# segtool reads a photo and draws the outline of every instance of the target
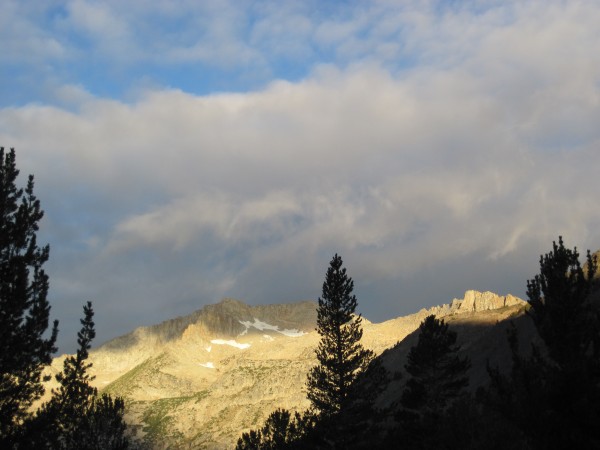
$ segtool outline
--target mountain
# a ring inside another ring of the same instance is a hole
[[[309,301],[287,304],[250,306],[234,299],[224,299],[220,303],[207,306],[191,314],[148,327],[141,327],[128,334],[110,341],[90,353],[91,371],[98,390],[125,397],[127,407],[126,419],[137,438],[146,442],[153,448],[232,448],[243,431],[259,426],[273,410],[279,407],[295,410],[307,409],[305,383],[307,371],[316,364],[315,349],[320,337],[316,331],[316,303]],[[508,319],[515,319],[524,333],[534,333],[521,318],[527,304],[513,295],[501,296],[488,292],[467,291],[462,299],[455,299],[448,304],[422,310],[414,314],[376,324],[363,319],[363,344],[381,357],[384,366],[394,376],[378,401],[379,406],[388,406],[398,399],[406,377],[402,375],[408,349],[417,342],[416,330],[423,319],[431,314],[444,318],[458,333],[463,353],[469,355],[473,363],[470,372],[472,390],[486,381],[486,357],[493,364],[505,366],[510,362],[505,330]],[[64,356],[55,359],[50,369],[54,373],[62,368]]]

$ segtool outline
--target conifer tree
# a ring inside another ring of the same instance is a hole
[[[52,391],[53,397],[40,408],[33,420],[26,424],[24,440],[27,447],[72,450],[104,449],[108,450],[126,449],[128,445],[123,418],[124,408],[123,400],[119,398],[114,400],[106,394],[98,398],[97,389],[88,384],[95,378],[87,372],[92,365],[88,362],[89,350],[95,335],[93,318],[94,312],[90,301],[84,307],[84,317],[81,321],[82,327],[78,334],[78,348],[76,354],[69,356],[64,360],[62,372],[55,376],[60,385],[58,389]]]
[[[600,355],[600,349],[593,347],[598,335],[598,327],[594,326],[597,319],[593,305],[588,301],[594,282],[594,276],[597,269],[597,262],[588,251],[584,270],[580,264],[578,251],[565,248],[562,237],[559,235],[559,243],[553,242],[553,251],[540,257],[540,273],[527,282],[527,294],[531,308],[530,314],[553,359],[564,368],[593,353]]]
[[[362,336],[361,315],[355,315],[357,304],[356,296],[352,294],[354,286],[353,280],[348,276],[341,257],[336,254],[331,261],[323,284],[322,295],[318,300],[317,319],[317,330],[321,337],[316,353],[319,364],[311,369],[307,378],[307,397],[322,417],[327,418],[340,411],[351,392],[353,384],[360,373],[366,369],[373,358],[373,352],[364,348],[360,343]]]
[[[396,417],[399,423],[391,435],[399,439],[409,448],[439,448],[450,443],[444,442],[450,409],[463,394],[462,390],[468,385],[467,371],[470,366],[469,358],[460,358],[457,354],[460,348],[456,344],[457,334],[448,328],[448,324],[431,314],[422,321],[419,328],[418,343],[410,349],[405,367],[410,376],[400,399],[401,404],[405,409],[397,410]]]
[[[248,432],[242,434],[237,443],[236,450],[268,450],[285,449],[302,448],[302,444],[298,441],[302,436],[303,418],[297,411],[293,416],[290,411],[279,408],[270,414],[261,429]]]
[[[593,300],[594,290],[594,275],[597,270],[597,263],[588,250],[585,266],[581,266],[577,249],[566,249],[561,236],[557,245],[554,241],[552,251],[540,257],[540,273],[527,282],[527,293],[531,307],[528,312],[545,346],[532,345],[531,355],[520,354],[516,327],[508,336],[513,358],[513,366],[508,376],[502,375],[498,369],[489,369],[492,380],[486,399],[487,403],[522,432],[529,447],[535,449],[600,448],[600,430],[597,425],[600,421],[600,316],[599,305]]]
[[[92,304],[88,302],[84,307],[84,317],[81,321],[82,327],[77,336],[78,348],[76,354],[69,356],[64,360],[62,372],[56,375],[56,379],[61,386],[53,392],[53,397],[42,409],[41,415],[53,422],[47,433],[55,434],[57,442],[52,447],[61,448],[75,448],[76,440],[82,419],[86,416],[90,407],[92,400],[97,395],[97,390],[88,383],[94,379],[87,372],[91,365],[87,360],[92,341],[95,335]]]
[[[530,314],[541,338],[545,344],[552,362],[532,358],[530,362],[540,373],[540,367],[544,367],[545,376],[540,384],[545,396],[544,402],[538,402],[546,407],[539,416],[546,418],[532,427],[533,435],[543,435],[552,446],[563,448],[591,448],[600,446],[600,430],[597,425],[600,419],[600,306],[592,300],[597,262],[588,249],[584,266],[580,264],[577,248],[569,249],[564,246],[563,239],[560,235],[558,244],[554,241],[552,251],[540,257],[540,273],[527,282],[527,293],[531,307]]]
[[[77,449],[104,450],[127,450],[130,446],[130,440],[126,433],[127,428],[123,418],[125,411],[125,407],[124,400],[120,397],[113,398],[109,395],[104,393],[100,396],[93,396],[87,413],[83,418],[77,438]]]
[[[456,355],[460,347],[455,345],[457,337],[456,333],[448,329],[448,324],[432,315],[424,319],[419,328],[418,344],[412,347],[408,355],[408,362],[405,367],[411,377],[407,382],[401,401],[404,406],[411,409],[434,413],[442,412],[460,393],[462,389],[468,385],[468,380],[466,372],[470,366],[468,358],[461,358]]]
[[[16,187],[16,182],[19,172],[16,167],[16,158],[14,148],[5,154],[3,146],[0,150],[0,341],[2,345],[0,351],[0,444],[11,442],[21,423],[28,415],[28,410],[34,401],[40,398],[44,391],[42,384],[42,369],[51,362],[59,326],[56,320],[49,336],[45,336],[49,323],[50,306],[47,300],[49,281],[43,267],[49,256],[49,246],[39,247],[36,238],[39,222],[43,216],[39,201],[34,194],[34,178],[30,174],[25,190]]]

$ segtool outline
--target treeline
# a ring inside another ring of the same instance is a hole
[[[78,348],[76,354],[65,359],[62,371],[55,376],[60,386],[52,391],[50,399],[34,411],[33,406],[44,394],[44,383],[51,378],[42,372],[51,363],[58,332],[58,321],[54,322],[48,335],[50,307],[47,297],[49,286],[48,277],[43,268],[49,257],[49,246],[39,247],[36,238],[39,222],[43,216],[39,201],[34,194],[33,175],[29,176],[25,190],[16,186],[18,174],[14,148],[5,154],[4,147],[0,150],[0,449],[63,449],[94,450],[126,449],[130,447],[123,418],[124,404],[122,399],[99,394],[90,384],[88,351],[95,336],[92,305],[89,301],[84,307],[84,316],[77,336]]]
[[[316,351],[318,363],[307,375],[307,397],[312,406],[302,413],[278,409],[271,414],[262,427],[243,434],[238,441],[236,450],[259,449],[374,449],[378,448],[435,449],[583,449],[600,448],[600,305],[600,282],[597,278],[597,261],[588,250],[585,264],[581,266],[577,249],[566,249],[561,236],[550,253],[540,257],[540,273],[527,282],[528,313],[541,339],[542,345],[519,341],[516,327],[510,328],[507,337],[512,357],[512,367],[507,371],[488,364],[489,384],[472,395],[467,389],[470,360],[458,356],[457,334],[442,320],[430,315],[420,324],[417,344],[410,349],[405,368],[407,375],[403,391],[390,407],[376,408],[375,401],[388,384],[390,377],[378,358],[361,346],[361,316],[355,314],[356,298],[352,293],[353,283],[342,266],[341,257],[335,255],[327,272],[322,295],[319,299],[317,329],[322,338]]]

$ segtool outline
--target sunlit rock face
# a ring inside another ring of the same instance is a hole
[[[188,448],[232,448],[242,432],[260,425],[275,408],[302,410],[308,407],[305,386],[307,371],[316,364],[315,350],[320,337],[316,331],[316,303],[309,301],[286,304],[251,306],[232,299],[226,299],[217,304],[207,306],[185,317],[180,317],[149,327],[141,327],[126,335],[115,339],[91,352],[92,374],[96,376],[94,382],[99,389],[127,399],[127,420],[136,437],[144,440],[155,448],[177,447]],[[499,361],[505,353],[505,332],[497,329],[496,322],[521,313],[526,303],[510,295],[502,296],[487,292],[467,291],[462,299],[376,324],[363,319],[363,344],[382,356],[385,366],[392,374],[403,371],[407,349],[416,342],[415,331],[426,316],[432,314],[445,318],[458,331],[465,352],[483,352],[496,347]],[[479,384],[484,376],[485,360],[476,356],[471,375]],[[384,402],[392,402],[402,387],[401,382],[389,385]],[[54,361],[51,371],[56,372],[62,365],[63,356]]]
[[[508,306],[523,305],[524,301],[509,294],[505,296],[500,296],[491,292],[480,292],[472,290],[468,290],[461,301],[456,299],[451,303],[456,312],[472,312],[499,309]]]

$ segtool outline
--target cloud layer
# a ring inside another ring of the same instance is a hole
[[[41,101],[7,105],[0,110],[0,145],[16,148],[21,172],[36,174],[38,194],[46,211],[42,234],[52,247],[50,269],[54,310],[62,322],[64,345],[74,336],[80,304],[91,298],[97,306],[99,341],[139,326],[186,313],[230,295],[253,304],[317,298],[330,257],[340,252],[354,278],[362,312],[371,320],[381,320],[451,299],[467,289],[489,289],[523,295],[526,279],[535,275],[538,258],[561,233],[569,246],[600,248],[599,199],[600,87],[600,8],[589,2],[503,2],[480,9],[475,4],[447,7],[442,3],[377,2],[317,13],[315,4],[258,2],[240,9],[224,2],[177,4],[73,1],[49,11],[17,11],[29,40],[11,39],[8,57],[18,68],[45,60],[53,73],[45,78],[49,92]],[[232,73],[232,93],[192,91],[175,82],[169,88],[150,66],[184,69],[188,66],[214,74]],[[125,73],[124,97],[73,71],[74,81],[59,75],[62,61],[113,62],[106,78]],[[5,11],[23,8],[20,3],[4,2]],[[80,59],[85,45],[93,50],[89,59]],[[156,23],[161,36],[149,38]],[[137,77],[143,66],[149,75]]]

